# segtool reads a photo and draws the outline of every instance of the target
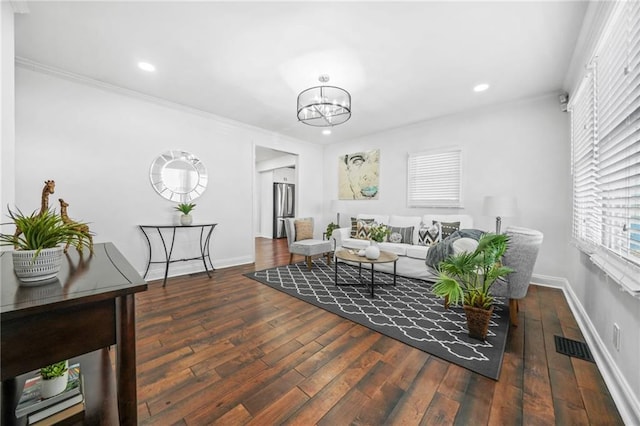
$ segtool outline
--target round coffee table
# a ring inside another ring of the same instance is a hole
[[[369,259],[364,256],[359,256],[356,251],[352,250],[343,249],[335,252],[334,272],[334,281],[336,286],[338,286],[338,265],[339,261],[348,262],[354,262],[359,264],[359,277],[361,280],[362,274],[362,264],[371,264],[371,279],[370,283],[371,289],[371,297],[374,298],[374,288],[375,284],[374,277],[375,264],[380,263],[388,263],[393,262],[394,267],[393,270],[393,285],[396,286],[396,265],[398,258],[396,254],[380,250],[380,255],[376,260]]]

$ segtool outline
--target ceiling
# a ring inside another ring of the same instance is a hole
[[[469,109],[561,91],[588,3],[580,1],[498,2],[271,2],[155,1],[133,2],[37,2],[27,1],[29,13],[16,15],[15,25],[17,57],[211,113],[310,142],[330,144]],[[298,123],[296,116],[297,93],[318,83],[319,74],[330,74],[330,83],[344,88],[352,94],[352,118],[325,137],[318,128]],[[151,62],[157,69],[151,74],[136,67],[139,61]],[[486,92],[476,93],[471,88],[484,81],[492,86]]]

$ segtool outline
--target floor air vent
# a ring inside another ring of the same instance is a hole
[[[574,357],[588,361],[595,362],[589,349],[586,343],[569,339],[556,335],[554,336],[555,340],[556,350],[559,353]]]

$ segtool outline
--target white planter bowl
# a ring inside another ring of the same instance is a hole
[[[64,391],[67,385],[68,381],[68,369],[62,376],[54,378],[47,380],[42,380],[41,392],[42,398],[49,398],[59,394]]]
[[[63,252],[63,247],[54,247],[56,248],[44,249],[34,258],[36,251],[28,250],[14,250],[12,253],[14,270],[20,281],[26,285],[37,285],[46,284],[41,282],[55,277],[60,270],[62,264]]]

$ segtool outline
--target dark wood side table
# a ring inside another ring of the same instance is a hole
[[[81,355],[78,359],[85,378],[86,424],[101,424],[112,415],[102,412],[110,399],[109,377],[112,373],[106,348],[116,343],[116,382],[118,418],[119,425],[137,425],[135,329],[135,293],[147,290],[147,284],[112,243],[95,244],[95,254],[80,256],[75,249],[70,249],[58,277],[48,284],[36,287],[21,287],[13,271],[11,252],[0,252],[1,282],[1,304],[0,308],[1,330],[0,374],[2,382],[2,425],[24,424],[26,418],[15,419],[15,408],[27,373],[49,364]]]
[[[215,270],[210,259],[210,242],[213,231],[218,223],[212,223],[208,224],[176,225],[138,225],[146,239],[148,247],[148,263],[143,277],[146,278],[150,265],[160,263],[165,264],[165,271],[163,283],[163,288],[166,284],[169,267],[171,263],[184,261],[199,260],[203,262],[205,270],[209,278],[211,278],[210,270],[206,260],[208,259],[211,270]],[[200,255],[196,257],[192,257],[180,259],[172,259],[176,233],[178,229],[185,230],[194,229],[192,228],[200,229],[200,235],[199,241],[200,247]],[[157,261],[153,260],[153,252],[150,238],[151,232],[155,230],[162,242],[165,258],[164,260]],[[167,242],[163,234],[163,230],[171,231],[171,238],[169,247],[167,247]]]

